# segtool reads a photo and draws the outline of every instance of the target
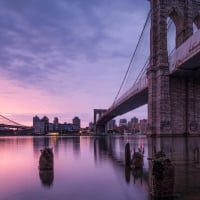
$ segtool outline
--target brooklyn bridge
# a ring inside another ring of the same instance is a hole
[[[141,106],[147,103],[148,109],[148,135],[198,135],[200,132],[200,29],[200,1],[195,0],[183,1],[174,0],[156,1],[151,0],[150,3],[150,10],[147,16],[145,23],[124,78],[114,101],[112,105],[106,109],[94,109],[94,120],[97,132],[105,132],[106,123],[110,120],[120,115],[124,114]]]

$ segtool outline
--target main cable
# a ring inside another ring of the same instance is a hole
[[[143,67],[139,73],[134,83],[135,84],[139,79],[140,81],[140,78],[144,75],[144,71],[145,72],[149,62],[150,58],[149,56],[145,63]],[[171,19],[170,18],[167,22],[167,30],[169,31],[173,23]],[[171,53],[170,51],[170,54],[175,50],[173,49]]]
[[[116,96],[114,99],[113,105],[114,104],[118,97],[121,90],[123,86],[129,71],[134,58],[137,51],[137,49],[139,45],[142,38],[142,36],[144,32],[146,26],[150,17],[150,15],[151,11],[149,11],[144,25],[141,33],[137,44],[132,56],[129,64],[124,77],[121,84]]]

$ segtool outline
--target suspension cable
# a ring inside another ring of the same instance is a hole
[[[140,43],[146,27],[149,19],[150,17],[151,11],[149,11],[144,25],[141,33],[137,44],[132,56],[129,64],[124,77],[121,84],[116,96],[114,100],[114,101],[113,105],[115,103],[120,93],[126,79],[129,71],[130,71],[130,68],[134,58],[135,58],[136,53]],[[150,58],[150,56],[149,56],[142,68],[137,77],[134,83],[134,84],[143,76],[145,72],[147,67],[148,67],[148,63]],[[171,30],[170,29],[173,23],[171,19],[167,21],[167,30]]]
[[[146,26],[150,17],[150,13],[152,12],[149,11],[144,25],[141,33],[137,44],[132,56],[129,64],[124,77],[121,84],[116,96],[114,99],[114,103],[118,97],[121,90],[123,86],[129,71],[134,58],[137,51],[137,49],[139,45],[142,38],[142,36],[144,32]]]
[[[0,118],[1,117],[6,120],[14,124],[20,126],[24,126],[20,124],[12,120],[11,120],[8,118],[0,114]]]
[[[143,67],[139,73],[134,83],[135,84],[143,75],[145,71],[147,66],[148,66],[148,63],[150,59],[150,58],[149,56],[145,63]],[[170,20],[172,19],[168,20],[167,25],[167,30],[169,30],[171,28],[172,24],[172,20]],[[171,53],[170,51],[170,54],[175,50],[173,49]]]

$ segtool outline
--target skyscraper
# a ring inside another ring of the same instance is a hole
[[[77,117],[74,117],[72,121],[73,123],[74,129],[79,130],[81,127],[81,122],[79,118],[80,117],[75,116]]]

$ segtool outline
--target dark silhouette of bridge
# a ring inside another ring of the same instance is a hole
[[[97,132],[105,132],[105,126],[107,122],[115,117],[126,113],[145,104],[148,104],[148,131],[149,135],[191,135],[200,134],[200,46],[200,0],[196,0],[180,1],[176,0],[172,3],[170,0],[166,1],[156,1],[150,0],[150,11],[148,15],[140,37],[129,66],[121,86],[113,104],[107,110],[95,109],[94,116],[94,122],[96,126]],[[137,59],[136,54],[144,39],[149,36],[150,40],[149,53],[145,62],[140,66],[137,61],[135,67],[132,63]],[[172,53],[169,52],[168,47],[170,24],[174,24],[176,33],[175,38],[175,48]],[[124,85],[131,70],[139,76],[133,77],[132,85],[126,88]],[[148,29],[148,24],[150,28],[148,32],[144,30]],[[198,31],[194,31],[194,25]],[[126,89],[121,93],[123,87]]]
[[[0,114],[0,128],[2,131],[11,129],[18,130],[22,130],[31,129],[31,127],[20,124]]]

